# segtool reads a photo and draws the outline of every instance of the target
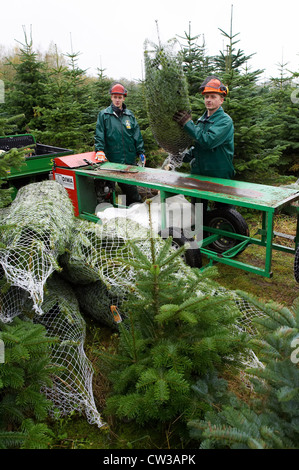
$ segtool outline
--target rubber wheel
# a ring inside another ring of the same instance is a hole
[[[171,236],[173,238],[172,245],[174,247],[179,248],[187,243],[191,246],[186,250],[183,255],[183,259],[188,266],[198,268],[202,267],[202,259],[200,250],[196,242],[193,238],[189,238],[185,236],[180,228],[173,227],[169,227],[160,231],[159,234],[161,238],[166,239]]]
[[[219,208],[207,212],[204,216],[204,225],[211,228],[220,229],[231,232],[246,236],[249,236],[249,229],[247,224],[245,220],[238,211],[232,208]],[[237,245],[241,241],[235,239],[226,237],[223,237],[211,243],[207,248],[212,250],[218,253],[223,253],[227,250],[232,248]],[[204,232],[204,238],[214,233]],[[244,251],[245,247],[240,252]]]
[[[295,253],[294,268],[294,275],[296,282],[298,282],[299,284],[299,244],[298,246]]]

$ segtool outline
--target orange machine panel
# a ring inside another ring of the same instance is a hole
[[[62,167],[73,168],[77,168],[86,166],[89,164],[84,160],[86,160],[90,161],[94,163],[98,163],[98,162],[95,158],[96,152],[86,152],[86,153],[64,156],[55,158],[54,161],[55,166]]]
[[[82,167],[88,166],[90,164],[88,162],[98,163],[95,159],[96,152],[88,152],[79,154],[57,157],[54,159],[53,176],[55,180],[64,186],[72,202],[74,209],[75,216],[79,216],[78,201],[78,197],[76,184],[75,169]]]

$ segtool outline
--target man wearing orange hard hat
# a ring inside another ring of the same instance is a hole
[[[137,161],[143,166],[145,166],[144,144],[138,123],[133,113],[126,107],[125,100],[127,95],[127,91],[121,83],[117,82],[110,87],[111,105],[98,113],[95,136],[95,142],[96,160],[103,162],[107,161],[131,165],[136,165]],[[138,202],[143,202],[136,186],[122,183],[118,183],[122,191],[126,196],[126,204],[129,205]]]
[[[179,111],[175,113],[174,118],[194,140],[194,145],[185,153],[184,162],[191,162],[191,173],[201,175],[229,179],[233,179],[235,172],[233,164],[234,148],[234,129],[233,122],[230,116],[224,112],[222,106],[224,99],[228,92],[228,88],[215,76],[209,76],[202,84],[199,89],[204,97],[206,112],[199,118],[195,124],[191,118],[191,113],[187,111]]]

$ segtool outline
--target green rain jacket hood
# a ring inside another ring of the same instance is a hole
[[[102,150],[110,162],[135,165],[137,156],[144,152],[144,145],[139,126],[133,113],[124,106],[122,112],[119,116],[114,112],[112,105],[99,112],[96,126],[95,141],[95,150],[98,151]]]
[[[229,115],[225,113],[221,106],[212,116],[208,117],[206,111],[196,124],[192,121],[186,122],[184,129],[195,141],[194,146],[186,154],[184,158],[184,162],[191,162],[191,173],[201,175],[228,179],[232,179],[235,173],[233,165],[234,147],[234,129],[233,122]]]

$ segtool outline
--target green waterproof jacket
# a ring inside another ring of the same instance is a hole
[[[122,113],[118,115],[113,109],[112,105],[111,105],[98,113],[95,136],[95,151],[104,151],[107,158],[110,162],[135,165],[137,156],[144,152],[144,145],[139,126],[133,113],[124,106]]]
[[[208,117],[206,111],[196,124],[192,121],[186,122],[184,129],[195,141],[194,145],[185,155],[184,162],[191,162],[191,173],[201,175],[229,179],[233,179],[235,172],[233,164],[234,148],[234,129],[233,122],[229,115],[225,113],[221,106],[212,116]]]

